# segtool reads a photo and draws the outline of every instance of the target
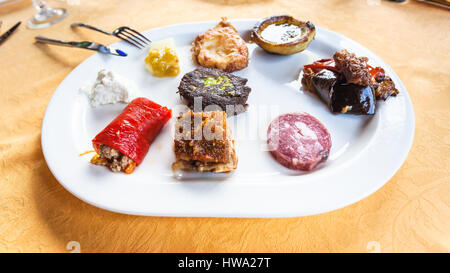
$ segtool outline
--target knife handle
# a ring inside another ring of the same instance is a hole
[[[19,21],[19,22],[15,24],[15,25],[2,35],[0,37],[0,45],[9,37],[13,34],[20,25],[21,23],[21,21]]]
[[[52,39],[41,36],[37,36],[35,37],[36,41],[45,43],[49,44],[66,46],[71,47],[80,47],[77,45],[81,43],[68,41]]]
[[[113,35],[112,33],[98,28],[84,23],[75,23],[71,24],[72,29],[74,27],[82,27],[96,31],[103,33],[107,35]]]

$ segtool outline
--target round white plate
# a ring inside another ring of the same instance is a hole
[[[182,103],[176,91],[182,76],[195,68],[190,52],[191,44],[197,34],[204,32],[218,22],[202,22],[169,26],[146,31],[146,35],[155,41],[170,37],[174,37],[181,66],[181,72],[176,78],[157,78],[150,75],[144,67],[145,50],[138,50],[122,42],[112,45],[126,51],[130,55],[125,58],[95,54],[73,70],[56,90],[47,108],[42,127],[42,145],[45,158],[50,169],[59,182],[69,191],[82,200],[104,209],[127,214],[165,216],[254,217],[279,217],[302,216],[325,212],[346,206],[364,198],[377,190],[389,180],[404,162],[412,143],[414,132],[414,113],[407,91],[393,70],[376,55],[357,43],[339,34],[317,27],[317,36],[306,51],[291,56],[283,56],[268,54],[254,44],[249,44],[250,61],[249,66],[235,74],[248,78],[248,84],[252,89],[248,101],[250,107],[246,113],[228,118],[232,128],[239,160],[237,171],[229,175],[194,175],[188,179],[179,180],[172,175],[171,164],[174,160],[173,149],[173,118],[164,128],[152,145],[144,161],[131,175],[110,172],[107,168],[89,164],[92,154],[78,156],[84,152],[92,149],[91,139],[122,111],[125,105],[121,104],[91,108],[85,95],[79,92],[80,86],[94,81],[99,70],[105,68],[130,79],[140,87],[138,96],[146,97],[162,105],[173,107]],[[344,48],[369,58],[371,64],[383,67],[392,78],[400,92],[398,96],[378,103],[376,116],[365,116],[334,114],[315,96],[302,90],[300,82],[302,66],[321,58],[330,58],[334,52]],[[333,144],[328,161],[315,171],[308,173],[297,173],[280,166],[264,148],[268,123],[280,113],[306,111],[320,120],[329,129]],[[257,20],[231,20],[246,40]]]

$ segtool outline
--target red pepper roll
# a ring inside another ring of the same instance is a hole
[[[171,110],[143,97],[132,100],[125,108],[111,123],[92,140],[94,149],[97,151],[101,143],[119,151],[133,160],[138,165],[142,162],[151,144],[167,121],[171,118],[172,114]]]

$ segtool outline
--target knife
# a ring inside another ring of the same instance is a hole
[[[431,4],[432,4],[443,7],[449,9],[450,9],[450,1],[448,0],[417,0],[421,2],[425,2]]]
[[[0,46],[10,35],[11,37],[11,33],[12,35],[20,25],[21,23],[21,21],[20,21],[17,23],[11,28],[2,35],[0,37]]]
[[[50,44],[63,46],[80,48],[85,49],[97,51],[101,53],[109,54],[117,56],[121,56],[123,57],[127,56],[127,53],[119,49],[115,49],[98,43],[86,41],[79,42],[73,41],[69,41],[57,40],[44,37],[40,36],[36,36],[35,38],[37,42],[40,42]]]

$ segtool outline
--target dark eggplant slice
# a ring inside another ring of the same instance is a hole
[[[310,78],[310,82],[311,82],[315,92],[330,108],[331,112],[343,113],[347,113],[367,115],[371,115],[375,114],[376,101],[375,90],[370,86],[365,86],[347,83],[345,82],[345,78],[339,73],[327,69],[323,69]]]
[[[338,73],[332,71],[327,69],[324,69],[314,75],[312,79],[312,82],[316,92],[319,97],[328,105],[330,105],[331,99],[330,92],[338,77]]]
[[[331,100],[330,108],[332,112],[347,113],[360,114],[367,115],[371,115],[375,114],[376,106],[376,100],[375,93],[371,86],[364,86],[360,85],[336,82],[331,90],[330,96]]]

